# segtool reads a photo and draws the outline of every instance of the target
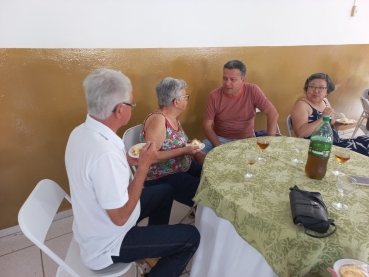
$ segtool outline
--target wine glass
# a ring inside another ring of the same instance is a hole
[[[248,170],[244,176],[246,178],[250,179],[255,177],[256,176],[251,173],[251,165],[252,165],[257,162],[258,156],[255,152],[251,151],[245,151],[243,155],[244,159],[246,160],[246,164],[248,164]]]
[[[258,137],[257,140],[257,145],[261,151],[261,156],[259,156],[257,160],[260,162],[266,162],[266,159],[262,157],[263,155],[263,151],[269,146],[270,140],[269,138],[265,137]]]
[[[332,205],[336,210],[344,211],[348,210],[348,206],[342,203],[342,202],[344,195],[348,195],[350,193],[355,190],[357,181],[352,177],[345,175],[338,175],[337,178],[336,186],[338,190],[340,197],[340,202],[333,202]]]
[[[334,152],[335,156],[336,159],[338,163],[338,167],[337,169],[332,171],[332,172],[335,176],[344,175],[339,169],[340,169],[342,164],[346,162],[350,159],[350,149],[346,148],[339,148]]]
[[[294,141],[294,145],[297,152],[297,157],[293,158],[291,161],[297,164],[300,164],[304,162],[298,158],[303,150],[307,150],[308,145],[308,141],[309,140],[296,138]]]

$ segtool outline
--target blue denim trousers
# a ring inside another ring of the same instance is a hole
[[[179,224],[175,225],[167,225],[169,222],[170,213],[173,201],[173,189],[171,185],[167,184],[159,184],[152,187],[144,188],[140,197],[141,207],[141,212],[137,223],[144,218],[149,217],[149,225],[140,227],[135,226],[128,231],[122,242],[119,256],[112,256],[113,263],[122,262],[126,263],[147,258],[154,258],[161,257],[157,264],[150,270],[149,277],[176,277],[181,275],[189,261],[197,249],[200,241],[200,235],[195,226]]]
[[[186,172],[179,172],[172,174],[154,180],[146,181],[143,186],[148,187],[156,186],[160,184],[169,184],[174,190],[174,200],[187,206],[192,207],[194,203],[192,200],[196,192],[200,182],[201,173],[202,169],[202,165],[192,160],[190,167]]]
[[[211,151],[214,147],[214,145],[207,139],[205,139],[202,141],[205,145],[204,149],[202,151],[205,153],[207,153]],[[222,137],[218,135],[218,138],[221,144],[223,144],[237,140],[235,139],[230,139]]]

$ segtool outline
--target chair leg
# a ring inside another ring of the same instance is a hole
[[[135,276],[137,277],[141,277],[141,276],[144,272],[143,268],[139,263],[135,262],[134,262],[135,268]]]
[[[352,138],[354,138],[355,135],[363,121],[365,117],[363,117],[363,113],[359,120],[357,124],[351,137]]]

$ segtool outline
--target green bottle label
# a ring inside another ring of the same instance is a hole
[[[311,138],[309,149],[308,153],[314,156],[321,158],[328,158],[330,154],[332,143],[328,141],[327,142],[325,138],[319,139],[321,138],[314,138],[316,139]]]

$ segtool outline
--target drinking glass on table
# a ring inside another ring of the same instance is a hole
[[[293,158],[291,161],[297,164],[300,164],[304,162],[299,158],[299,157],[302,151],[307,150],[309,142],[308,140],[299,138],[296,138],[294,141],[294,145],[297,152],[297,157]]]
[[[250,179],[255,177],[251,172],[251,165],[252,165],[257,162],[258,156],[255,152],[251,151],[245,151],[243,155],[243,156],[245,160],[247,165],[248,165],[248,169],[246,173],[244,176],[245,178]]]
[[[266,162],[266,160],[267,159],[263,158],[263,154],[264,150],[268,147],[270,143],[270,139],[267,137],[258,137],[257,140],[257,145],[261,151],[261,155],[259,156],[257,160],[260,162]]]
[[[333,202],[332,205],[335,209],[342,211],[344,211],[348,210],[348,206],[342,203],[344,195],[347,195],[354,191],[356,187],[356,180],[352,177],[345,175],[338,175],[337,178],[336,186],[338,190],[340,197],[340,201],[338,202]]]
[[[340,170],[342,166],[343,163],[347,162],[350,158],[350,149],[346,148],[338,148],[334,153],[336,159],[338,163],[338,167],[337,169],[332,171],[332,172],[335,176],[344,175]]]

